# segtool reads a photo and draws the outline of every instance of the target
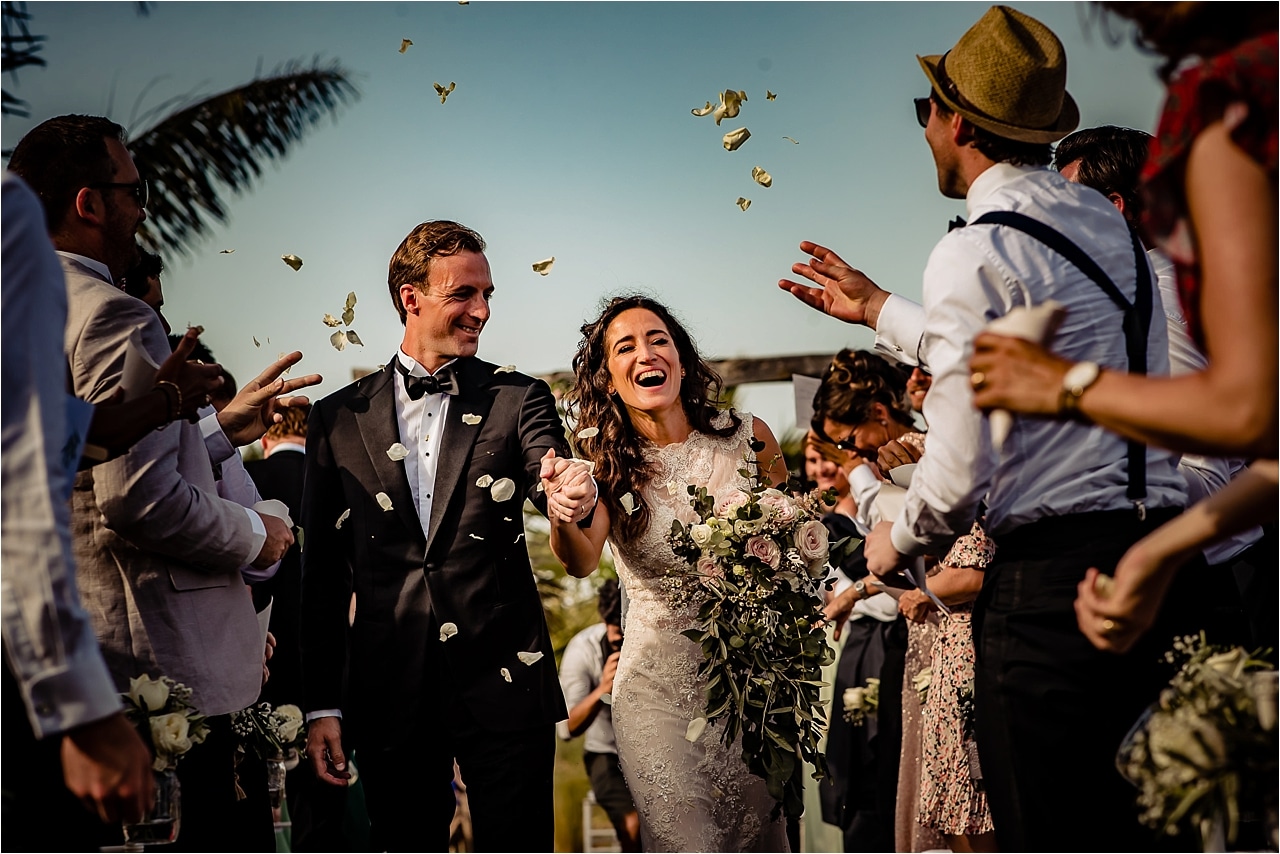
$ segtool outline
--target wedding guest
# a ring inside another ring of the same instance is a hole
[[[78,584],[116,688],[126,689],[130,677],[166,675],[192,688],[194,705],[210,718],[211,734],[196,755],[178,766],[185,792],[182,846],[243,847],[223,819],[234,807],[230,713],[255,701],[262,681],[262,643],[248,592],[240,582],[239,567],[248,564],[267,566],[277,561],[294,538],[284,523],[223,500],[216,495],[209,442],[195,424],[177,423],[143,437],[125,454],[79,477],[73,493],[73,525]],[[114,282],[135,260],[135,232],[146,216],[147,190],[125,146],[123,128],[101,117],[63,116],[43,122],[18,142],[9,167],[27,180],[45,204],[46,223],[66,276],[69,316],[63,344],[74,394],[93,403],[111,396],[120,383],[125,354],[139,339],[146,357],[160,365],[171,354],[159,321],[151,308],[120,291]],[[210,442],[220,441],[230,457],[236,441],[254,441],[289,400],[275,397],[320,381],[318,376],[276,382],[277,375],[302,357],[298,352],[279,360],[260,380],[260,384],[209,425]],[[270,823],[260,844],[270,843]]]
[[[585,734],[583,757],[596,801],[609,816],[623,851],[641,851],[639,817],[619,763],[611,710],[613,686],[624,638],[621,622],[620,588],[616,579],[605,579],[597,593],[597,608],[601,621],[577,633],[566,646],[560,669],[560,679],[569,711],[567,720],[557,724],[559,737],[566,741]]]
[[[973,388],[986,380],[968,369],[971,342],[985,324],[1019,306],[1059,300],[1069,312],[1056,340],[1075,357],[1120,367],[1129,365],[1120,307],[1072,261],[1009,222],[1008,212],[1020,213],[1068,237],[1111,279],[1128,306],[1153,292],[1149,265],[1114,207],[1093,190],[1070,184],[1049,169],[1050,144],[1076,128],[1079,111],[1065,89],[1066,61],[1059,39],[1041,23],[1009,7],[995,6],[945,55],[919,58],[932,92],[915,103],[943,195],[966,199],[970,225],[951,231],[933,251],[924,275],[924,333],[896,344],[903,351],[920,352],[935,381],[924,405],[931,432],[898,518],[870,532],[865,550],[873,573],[893,573],[914,555],[942,551],[970,529],[984,497],[989,532],[1000,545],[976,607],[978,744],[998,843],[1004,849],[1149,845],[1151,835],[1138,824],[1131,791],[1113,768],[1119,741],[1164,680],[1158,661],[1173,633],[1188,625],[1190,590],[1183,591],[1151,646],[1114,659],[1097,652],[1073,625],[1073,589],[1091,567],[1111,568],[1130,545],[1181,510],[1185,491],[1170,454],[1133,449],[1101,428],[1018,418],[998,457],[981,416],[973,408]],[[806,302],[850,321],[866,322],[875,314],[880,338],[891,299],[867,290],[859,275],[828,250],[806,242],[816,261],[792,269],[824,287],[821,292],[789,281],[782,284]],[[1135,337],[1131,348],[1153,374],[1167,371],[1167,338],[1162,324],[1152,324],[1144,347]],[[1089,822],[1082,822],[1070,805],[1085,790],[1096,793]]]

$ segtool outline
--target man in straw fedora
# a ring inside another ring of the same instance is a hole
[[[1126,656],[1097,651],[1080,632],[1073,609],[1078,585],[1092,566],[1110,574],[1129,545],[1179,512],[1186,500],[1174,456],[1127,442],[1084,420],[1015,419],[997,448],[988,419],[974,408],[972,390],[985,380],[967,369],[974,337],[990,322],[1054,301],[1064,308],[1053,349],[1090,367],[1069,376],[1059,404],[1069,411],[1100,365],[1117,369],[1168,372],[1165,324],[1150,322],[1159,305],[1147,256],[1106,197],[1048,170],[1052,144],[1076,128],[1080,111],[1066,90],[1067,62],[1060,40],[1042,23],[1010,7],[994,6],[946,54],[917,57],[932,90],[914,103],[944,196],[965,200],[969,225],[951,230],[932,251],[923,278],[923,308],[885,292],[827,248],[805,241],[800,248],[812,257],[792,270],[819,287],[783,280],[780,285],[808,304],[836,317],[877,329],[877,345],[900,359],[919,359],[935,377],[923,409],[931,431],[899,517],[876,527],[865,542],[868,565],[880,576],[898,571],[917,555],[943,555],[958,536],[967,533],[985,502],[984,525],[998,546],[974,613],[979,754],[999,847],[1003,850],[1145,850],[1152,841],[1138,822],[1134,791],[1117,773],[1114,758],[1121,739],[1166,679],[1156,664],[1186,609],[1182,592],[1174,591],[1162,625]]]

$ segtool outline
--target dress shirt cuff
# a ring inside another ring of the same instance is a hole
[[[309,712],[305,715],[305,722],[309,724],[317,719],[325,717],[333,717],[342,718],[342,712],[338,709],[322,709]]]
[[[242,563],[242,575],[247,568],[251,572],[255,571],[250,566],[258,557],[266,541],[266,530],[265,525],[258,513],[250,508],[244,507],[240,508],[247,514],[253,529],[248,553]]]
[[[37,738],[45,738],[105,718],[121,710],[122,703],[95,643],[71,655],[65,666],[55,668],[33,679],[27,686],[25,694],[28,704],[28,714]]]
[[[217,413],[215,411],[201,418],[199,425],[211,463],[215,465],[219,464],[230,457],[236,450],[234,446],[223,431],[217,419]]]
[[[241,576],[243,581],[248,584],[252,584],[264,582],[269,580],[275,576],[279,569],[282,561],[278,561],[263,569],[258,569],[250,565],[243,566],[240,570]],[[265,535],[262,540],[265,542]]]
[[[905,511],[895,520],[891,529],[890,540],[895,549],[904,556],[916,556],[928,554],[928,548],[925,543],[915,538],[905,518]]]
[[[886,593],[879,593],[864,599],[859,599],[854,605],[853,614],[869,617],[885,623],[896,621],[899,613],[897,601],[890,595]]]
[[[891,294],[883,304],[877,322],[875,344],[876,351],[897,361],[915,366],[919,364],[920,343],[923,335],[925,315],[923,307],[902,296]]]

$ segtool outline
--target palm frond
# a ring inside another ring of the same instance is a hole
[[[264,161],[284,158],[292,146],[327,115],[336,116],[340,107],[360,97],[346,70],[337,65],[302,67],[292,62],[269,76],[178,109],[135,137],[129,146],[139,171],[152,185],[147,221],[139,231],[139,240],[151,250],[174,249],[187,254],[194,240],[207,234],[211,221],[226,222],[225,189],[242,194],[261,174]]]
[[[0,19],[2,23],[2,35],[0,41],[2,60],[0,71],[16,81],[18,69],[27,66],[46,66],[46,61],[40,54],[45,39],[44,35],[32,35],[28,27],[31,16],[26,9],[26,4],[21,2],[2,2],[0,6]],[[0,113],[22,117],[30,116],[26,101],[4,90],[0,96]]]

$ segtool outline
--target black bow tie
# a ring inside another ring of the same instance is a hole
[[[962,218],[957,216],[948,223],[948,233],[953,230],[965,227],[967,222]]]
[[[411,376],[401,361],[397,358],[396,363],[397,369],[403,377],[406,391],[411,400],[418,400],[428,394],[446,394],[455,395],[459,393],[457,380],[452,371],[447,367],[442,368],[433,375],[423,376]]]

